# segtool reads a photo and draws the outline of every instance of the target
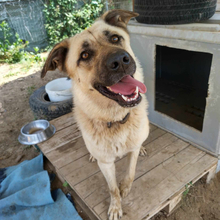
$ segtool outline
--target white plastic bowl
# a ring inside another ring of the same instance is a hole
[[[58,78],[46,84],[45,89],[49,97],[50,101],[55,102],[57,102],[67,100],[71,98],[72,96],[72,81],[66,78]]]

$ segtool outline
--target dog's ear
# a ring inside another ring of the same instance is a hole
[[[110,10],[103,14],[101,18],[107,23],[113,26],[121,27],[121,28],[125,29],[127,28],[127,24],[131,18],[136,17],[140,14],[130,11],[129,11],[118,9],[114,9],[116,10]]]
[[[65,68],[65,61],[69,47],[68,39],[66,39],[59,43],[54,46],[54,47],[49,54],[47,59],[44,65],[43,69],[41,73],[41,78],[42,78],[46,75],[47,71],[51,70],[55,70],[57,68],[61,71],[66,71]]]

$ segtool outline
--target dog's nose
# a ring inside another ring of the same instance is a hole
[[[113,53],[108,57],[107,62],[107,66],[110,71],[117,71],[120,67],[121,69],[121,67],[126,69],[126,66],[130,64],[130,56],[127,52],[123,51],[119,51],[115,53]]]

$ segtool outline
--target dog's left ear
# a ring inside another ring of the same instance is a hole
[[[131,18],[136,17],[140,14],[130,11],[129,11],[118,9],[114,9],[116,10],[110,10],[103,14],[101,18],[107,23],[113,26],[121,27],[121,28],[125,29],[127,28],[127,24]]]
[[[69,47],[68,39],[66,39],[61,42],[55,45],[48,56],[48,57],[44,65],[43,69],[41,73],[41,78],[42,78],[46,75],[47,71],[54,70],[57,68],[61,71],[65,72],[65,62]]]

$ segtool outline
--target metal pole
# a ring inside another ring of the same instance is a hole
[[[106,0],[106,11],[108,11],[108,0]]]

